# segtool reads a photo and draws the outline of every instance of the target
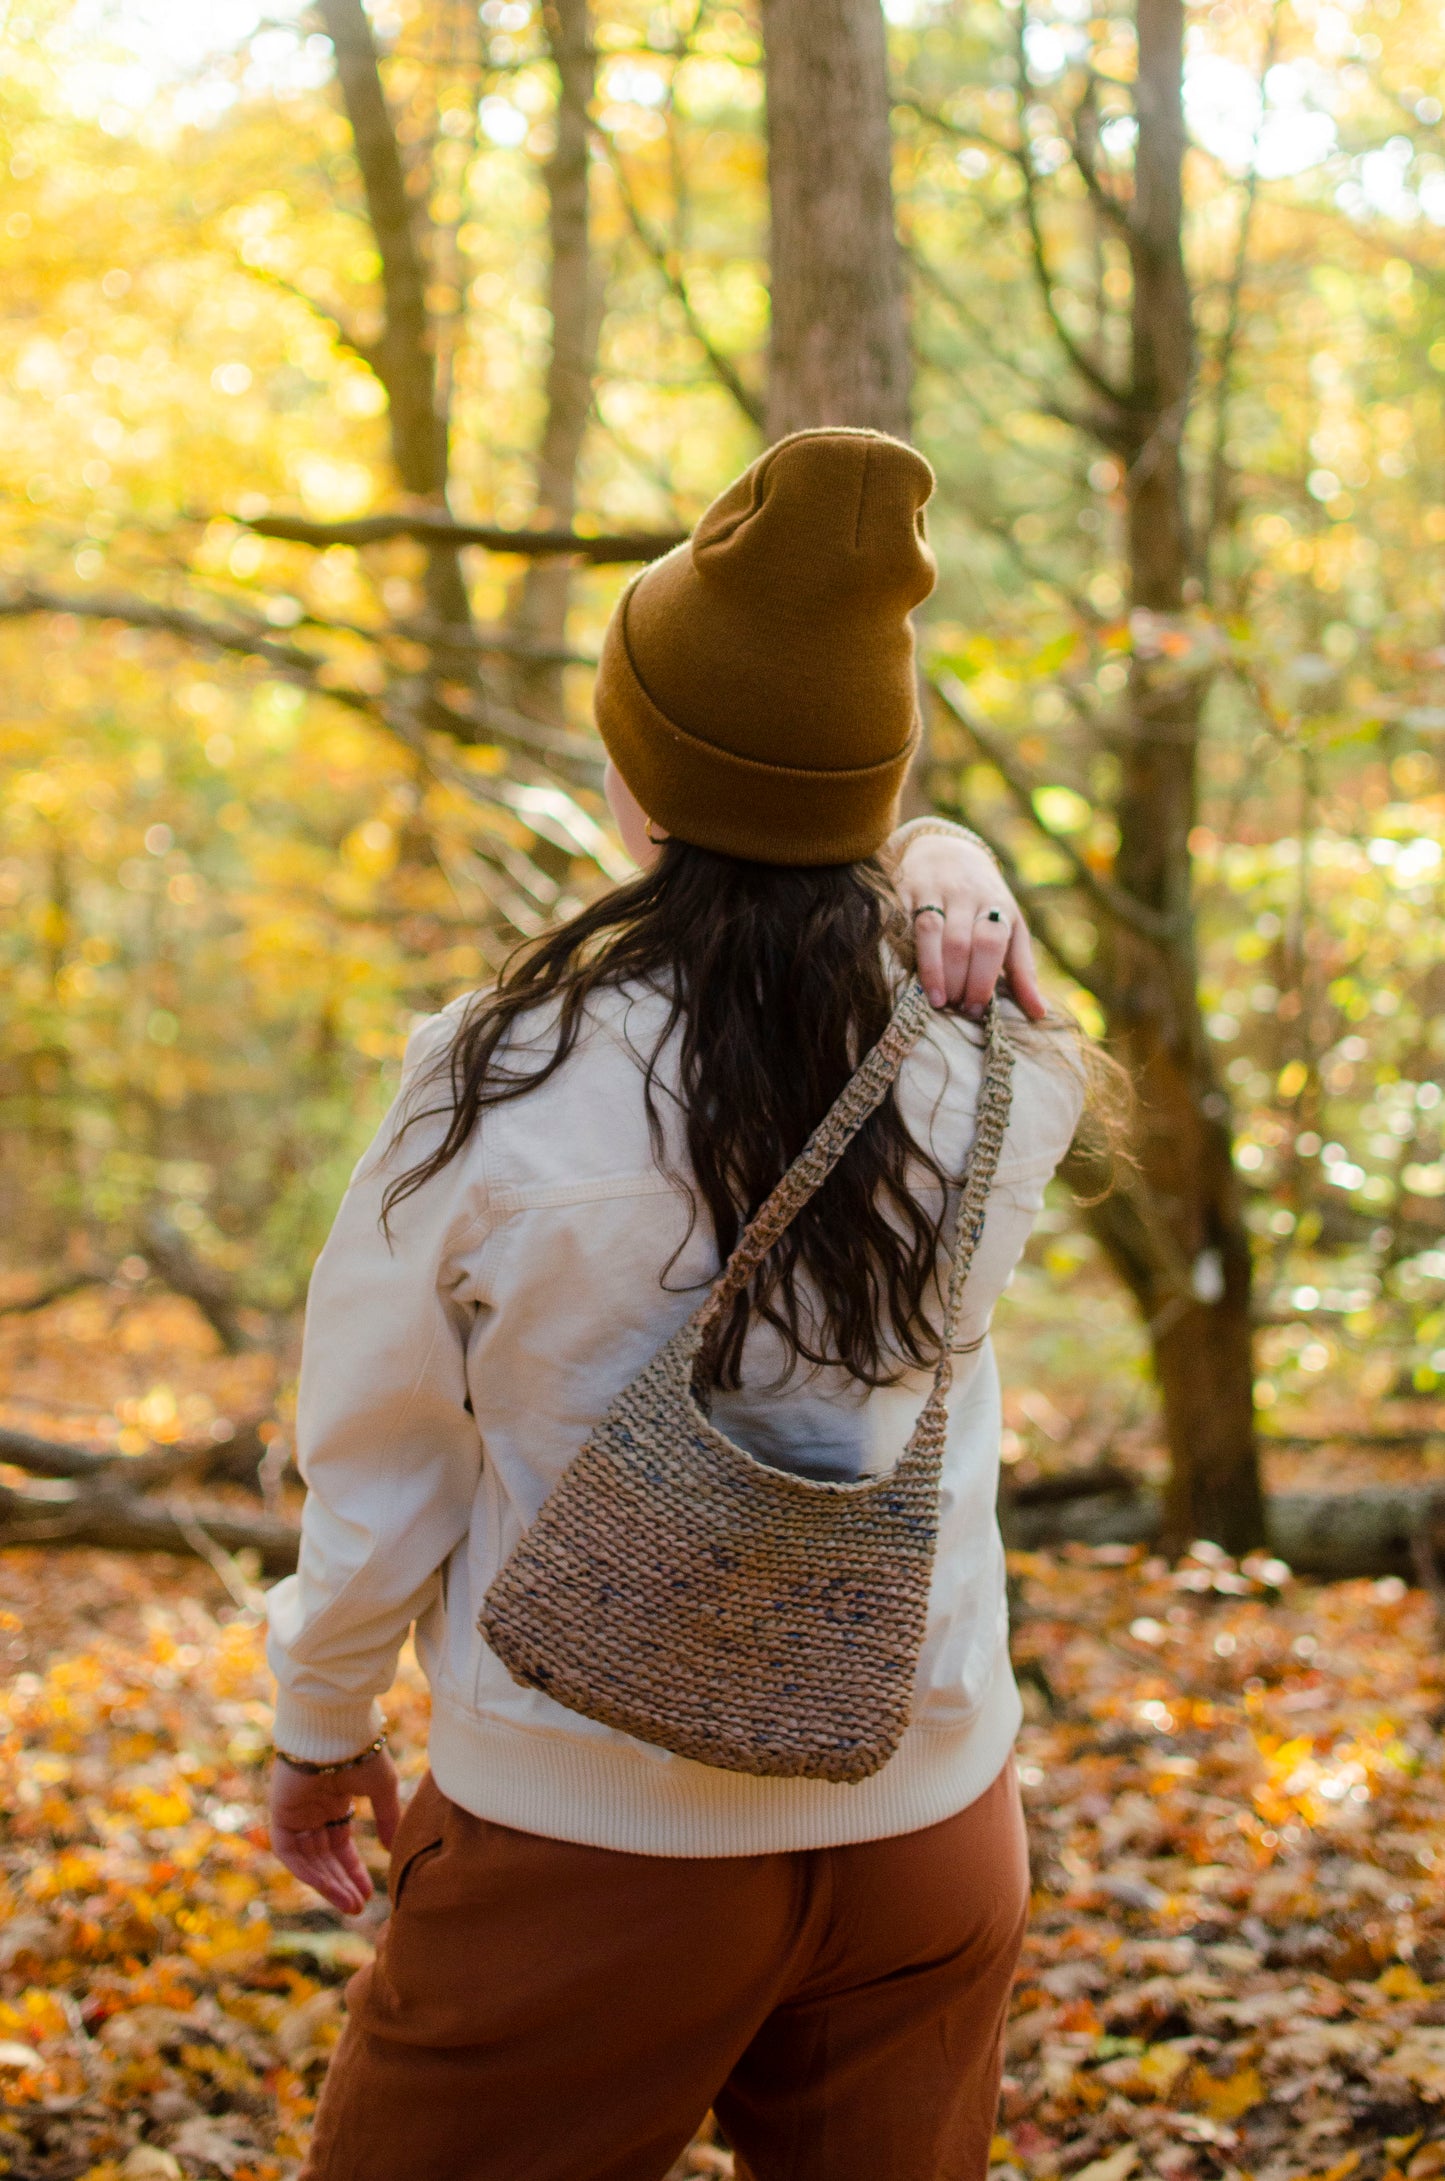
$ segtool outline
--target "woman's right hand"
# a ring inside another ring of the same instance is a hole
[[[1041,1020],[1048,1006],[1038,983],[1030,935],[1022,911],[988,851],[960,832],[948,834],[922,830],[912,834],[904,827],[894,884],[914,932],[918,977],[934,1007],[955,1006],[974,1016],[980,1016],[1001,978],[1028,1019]]]
[[[375,1891],[352,1834],[352,1804],[358,1797],[368,1799],[381,1844],[389,1849],[400,1817],[397,1768],[385,1748],[339,1772],[316,1775],[294,1769],[278,1754],[270,1782],[270,1826],[272,1851],[290,1872],[315,1890],[343,1915],[359,1915]]]

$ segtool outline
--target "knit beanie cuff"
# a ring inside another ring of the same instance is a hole
[[[838,770],[790,768],[747,758],[686,733],[656,707],[637,674],[626,640],[627,595],[607,628],[594,696],[595,716],[604,745],[632,793],[651,819],[672,836],[713,852],[759,862],[800,866],[842,865],[875,854],[894,828],[901,791],[921,733],[916,713],[907,740],[893,755],[867,767]]]

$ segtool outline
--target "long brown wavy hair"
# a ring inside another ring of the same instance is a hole
[[[424,1082],[402,1129],[444,1115],[448,1123],[437,1147],[392,1180],[384,1197],[383,1219],[458,1156],[484,1113],[536,1089],[562,1067],[577,1044],[592,993],[634,982],[653,986],[669,1003],[665,1024],[644,1064],[644,1093],[654,1152],[665,1150],[657,1071],[664,1047],[680,1028],[678,1085],[691,1175],[678,1177],[697,1214],[700,1195],[722,1259],[888,1024],[896,999],[889,949],[907,946],[908,926],[878,860],[813,869],[769,866],[718,855],[672,839],[650,869],[517,951],[493,988],[470,1001],[455,1041]],[[939,1352],[934,1310],[947,1174],[912,1137],[890,1091],[820,1192],[801,1211],[734,1307],[714,1350],[717,1383],[736,1387],[748,1322],[759,1316],[780,1334],[788,1363],[838,1364],[869,1387],[891,1383],[908,1367],[931,1366]],[[522,1018],[544,1007],[556,1017],[548,1051],[531,1066],[508,1048],[509,1034]],[[913,1194],[923,1176],[939,1184],[938,1210],[925,1209]]]

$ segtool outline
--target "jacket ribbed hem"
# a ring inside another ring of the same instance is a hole
[[[532,1834],[628,1853],[678,1857],[729,1857],[839,1846],[918,1830],[958,1814],[991,1786],[1007,1759],[1022,1718],[1006,1645],[1001,1645],[989,1689],[975,1718],[960,1730],[912,1728],[887,1766],[859,1785],[753,1777],[642,1749],[628,1738],[538,1733],[471,1710],[434,1690],[429,1762],[437,1783],[446,1797],[480,1818]]]

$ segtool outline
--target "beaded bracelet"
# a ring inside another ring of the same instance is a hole
[[[308,1776],[324,1776],[340,1773],[363,1763],[386,1747],[388,1742],[388,1733],[384,1728],[373,1742],[361,1752],[342,1760],[323,1762],[302,1759],[289,1755],[278,1747],[274,1751],[275,1756],[292,1769]]]

